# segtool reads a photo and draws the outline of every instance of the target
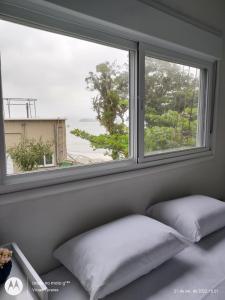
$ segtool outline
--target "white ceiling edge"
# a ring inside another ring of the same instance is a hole
[[[222,31],[199,20],[193,17],[188,14],[186,14],[177,9],[173,8],[170,6],[166,4],[160,2],[156,0],[136,0],[154,8],[172,16],[188,23],[201,29],[209,32],[220,37],[222,36]]]

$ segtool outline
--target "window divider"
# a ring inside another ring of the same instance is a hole
[[[137,146],[138,145],[137,140],[138,129],[137,122],[138,118],[137,113],[137,100],[136,102],[137,96],[137,58],[138,54],[137,51],[131,50],[129,52],[129,107],[130,105],[129,114],[129,154],[130,158],[134,160],[137,164],[138,155],[138,151]]]
[[[6,172],[6,167],[5,146],[4,122],[4,118],[3,111],[4,111],[3,106],[3,101],[2,84],[1,59],[1,53],[0,55],[0,184],[4,184],[5,180]]]
[[[144,45],[143,43],[139,43],[138,48],[138,94],[137,98],[138,104],[137,108],[138,110],[138,137],[137,141],[138,145],[138,162],[142,162],[144,158],[144,106],[145,86],[145,56]]]

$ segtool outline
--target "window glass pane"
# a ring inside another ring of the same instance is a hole
[[[200,77],[201,73],[200,69],[149,57],[145,57],[145,84],[144,129],[144,149],[145,155],[148,155],[179,150],[183,150],[201,146],[201,137],[202,133],[200,129],[201,116],[200,101],[201,97],[200,86]]]
[[[48,165],[54,164],[53,163],[53,155],[51,155],[47,154],[46,156],[45,154],[45,164]]]
[[[103,45],[29,27],[6,21],[0,20],[0,47],[2,66],[2,78],[4,110],[5,136],[7,156],[7,174],[15,174],[23,172],[76,166],[89,165],[117,160],[128,159],[129,153],[129,51]]]
[[[40,157],[38,157],[37,162],[38,166],[43,166],[44,164],[44,156]]]

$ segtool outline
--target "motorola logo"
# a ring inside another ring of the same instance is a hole
[[[15,277],[12,277],[8,279],[5,283],[5,289],[8,294],[14,296],[18,295],[22,292],[23,288],[23,284],[22,282],[19,278]]]

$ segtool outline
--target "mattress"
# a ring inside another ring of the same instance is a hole
[[[176,300],[180,299],[197,300],[225,300],[225,228],[206,237],[196,244],[190,246],[171,259],[148,274],[140,278],[127,286],[112,294],[103,299],[108,300]],[[76,279],[67,269],[62,266],[42,276],[43,279],[49,289],[49,299],[54,300],[88,300],[89,296]]]

